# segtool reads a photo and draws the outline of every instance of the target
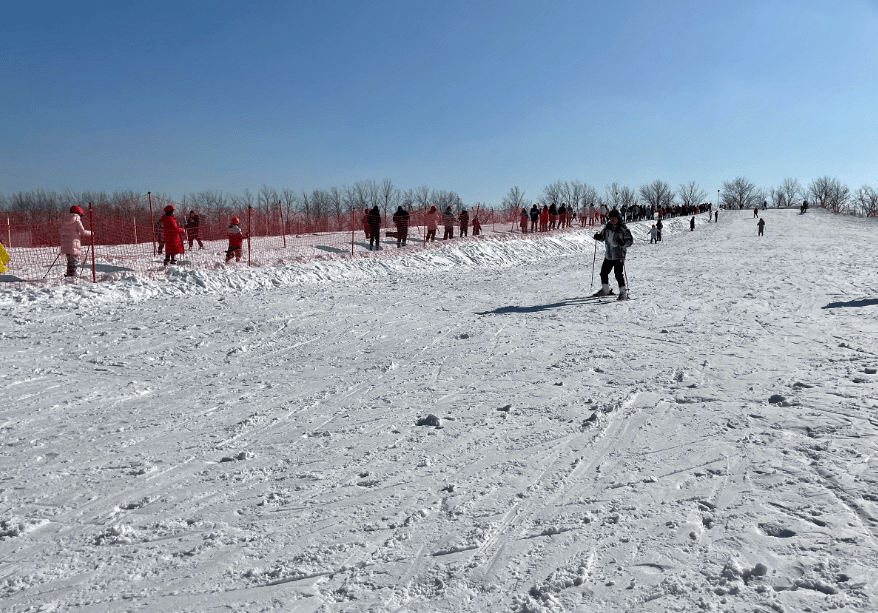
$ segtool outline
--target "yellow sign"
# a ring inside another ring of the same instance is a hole
[[[0,242],[0,273],[1,273],[6,271],[6,265],[10,259],[9,255],[2,244]]]

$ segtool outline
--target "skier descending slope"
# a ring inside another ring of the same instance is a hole
[[[594,235],[594,240],[604,240],[606,249],[605,257],[600,270],[600,275],[602,287],[594,296],[604,296],[610,294],[609,279],[609,272],[613,270],[619,286],[619,295],[618,300],[628,300],[628,294],[623,271],[625,257],[628,248],[633,245],[633,237],[626,225],[622,222],[618,211],[614,209],[609,212],[606,226],[599,232]]]

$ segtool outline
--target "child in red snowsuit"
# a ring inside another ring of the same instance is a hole
[[[230,262],[233,257],[239,262],[241,261],[243,253],[242,246],[244,238],[245,238],[239,226],[239,218],[232,218],[228,230],[228,236],[229,244],[226,256],[226,263]]]

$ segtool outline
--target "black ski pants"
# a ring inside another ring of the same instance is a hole
[[[620,288],[625,286],[624,269],[624,260],[612,260],[604,259],[600,272],[600,277],[602,284],[609,284],[609,274],[611,270],[613,271],[618,284]]]

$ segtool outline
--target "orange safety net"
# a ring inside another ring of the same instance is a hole
[[[6,213],[6,228],[0,228],[0,240],[10,255],[6,272],[0,274],[0,287],[12,287],[24,283],[47,286],[69,283],[111,281],[131,274],[153,276],[162,274],[167,253],[162,217],[167,206],[174,207],[173,215],[182,232],[183,253],[174,255],[177,264],[196,269],[215,269],[225,266],[228,256],[232,256],[230,265],[262,266],[356,257],[391,257],[420,249],[436,248],[447,245],[445,223],[452,223],[452,240],[464,240],[537,238],[540,234],[531,232],[531,224],[521,225],[521,210],[502,212],[479,208],[469,211],[464,234],[458,212],[445,220],[443,211],[437,211],[436,235],[428,240],[428,208],[410,209],[408,223],[403,227],[405,242],[393,217],[395,211],[381,211],[378,238],[373,251],[370,246],[371,229],[367,211],[358,210],[332,215],[308,215],[300,211],[286,211],[280,204],[242,209],[230,208],[203,210],[191,216],[185,205],[148,195],[128,201],[89,205],[81,219],[83,226],[92,235],[81,240],[82,245],[74,277],[65,277],[68,264],[66,255],[61,253],[61,223],[71,214],[54,211],[13,211]],[[240,264],[229,250],[229,224],[235,216],[244,235]],[[598,222],[590,218],[571,216],[557,219],[545,230],[563,231]]]

